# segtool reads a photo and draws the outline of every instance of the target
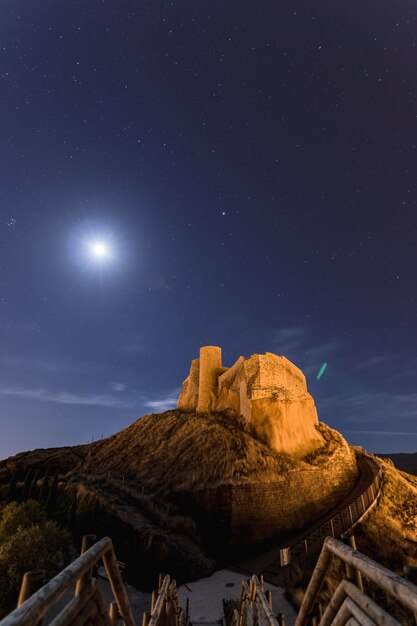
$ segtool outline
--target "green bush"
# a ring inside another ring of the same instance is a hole
[[[25,572],[38,569],[45,570],[45,577],[49,579],[58,573],[75,555],[69,534],[59,528],[56,523],[48,520],[44,511],[39,503],[31,500],[21,504],[13,502],[0,510],[0,618],[13,609],[16,604],[22,578]]]
[[[0,512],[0,545],[6,540],[16,533],[20,528],[29,528],[35,525],[46,522],[46,515],[39,503],[33,500],[29,500],[23,504],[15,502],[11,503],[3,508]]]

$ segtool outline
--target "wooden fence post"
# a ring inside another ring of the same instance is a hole
[[[360,572],[356,569],[355,570],[355,578],[357,587],[363,592],[363,585],[362,576]],[[348,537],[348,543],[353,550],[357,550],[356,544],[355,537],[353,533],[350,533]]]
[[[353,518],[352,511],[350,503],[348,507],[350,518],[351,526],[353,526]]]
[[[117,604],[116,602],[111,602],[109,610],[109,615],[111,626],[117,626],[119,621],[119,613],[118,609]]]
[[[18,474],[17,470],[15,470],[12,475],[12,477],[10,483],[9,482],[6,498],[6,503],[10,503],[16,496],[16,491]]]
[[[187,597],[186,601],[185,620],[185,626],[188,626],[190,618],[190,601],[188,597]]]
[[[33,473],[34,472],[33,468],[30,468],[26,474],[24,480],[23,487],[22,500],[25,501],[28,499],[29,495],[30,488],[32,483]]]
[[[35,468],[33,477],[29,488],[28,497],[30,499],[37,499],[37,483],[40,472],[40,470]]]
[[[153,592],[152,590],[151,601],[151,615],[154,611],[158,594],[155,590]]]
[[[271,609],[273,608],[272,605],[272,592],[271,590],[267,590],[265,594],[266,596],[266,598]]]
[[[76,595],[80,594],[82,590],[88,586],[93,576],[93,568],[91,568],[84,576],[77,581],[76,586]],[[83,554],[94,544],[96,537],[95,535],[84,535],[83,537],[81,551],[81,555]]]
[[[40,500],[45,501],[47,500],[47,498],[49,490],[49,479],[51,472],[50,468],[48,468],[43,478],[39,496]]]
[[[45,577],[45,570],[37,570],[35,571],[30,571],[25,573],[23,577],[18,600],[17,607],[19,607],[31,596],[39,589]]]

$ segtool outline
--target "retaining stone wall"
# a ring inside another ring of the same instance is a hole
[[[199,504],[218,520],[223,528],[228,529],[230,543],[234,545],[247,545],[265,541],[280,533],[291,530],[301,530],[339,504],[353,488],[357,479],[357,470],[355,457],[348,447],[342,446],[324,466],[298,471],[292,471],[273,483],[248,483],[221,485],[215,489],[208,489],[197,492],[196,497]]]

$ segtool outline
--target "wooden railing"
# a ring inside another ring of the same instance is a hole
[[[312,576],[298,614],[295,626],[334,626],[348,624],[368,626],[401,626],[400,622],[392,616],[388,607],[383,608],[363,592],[362,583],[362,576],[377,588],[385,592],[396,602],[409,611],[411,615],[417,616],[417,586],[364,555],[334,538],[327,537]],[[318,606],[320,591],[327,573],[335,558],[340,559],[345,564],[346,572],[346,578],[342,579],[326,607]]]
[[[380,492],[382,480],[382,470],[376,462],[368,457],[362,457],[362,463],[369,473],[369,478],[365,480],[363,491],[360,482],[356,489],[353,498],[323,522],[318,524],[311,529],[299,540],[287,548],[281,548],[279,565],[284,569],[284,576],[287,583],[292,583],[296,572],[307,573],[312,570],[327,537],[342,537],[352,531],[352,529],[372,507],[376,502]]]
[[[171,579],[169,575],[159,576],[158,590],[152,593],[151,614],[144,613],[143,617],[142,626],[189,626],[189,616],[188,603],[185,611],[179,606],[176,581]]]
[[[284,621],[278,621],[273,612],[272,607],[272,597],[271,592],[265,593],[263,586],[263,579],[259,580],[256,575],[253,575],[248,582],[242,580],[242,588],[239,611],[235,609],[233,615],[231,626],[281,626]]]
[[[83,540],[82,555],[36,592],[30,595],[32,591],[30,581],[37,576],[25,575],[17,608],[0,622],[0,626],[36,626],[47,612],[51,610],[66,593],[70,592],[74,594],[71,599],[51,622],[49,626],[67,626],[75,624],[82,626],[86,624],[111,626],[118,623],[119,617],[123,622],[125,626],[135,626],[135,622],[117,563],[111,539],[106,537],[90,547],[95,536],[86,536]],[[115,600],[107,610],[105,605],[103,595],[93,574],[93,569],[102,559]]]

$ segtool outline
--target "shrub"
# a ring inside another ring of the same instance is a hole
[[[30,500],[24,503],[12,503],[0,510],[0,618],[8,613],[16,604],[22,578],[26,571],[44,569],[47,580],[55,575],[75,556],[70,537],[66,532],[60,529],[56,523],[48,520],[44,511],[39,503]]]
[[[46,515],[39,503],[33,500],[29,500],[23,504],[15,502],[11,503],[3,508],[0,512],[0,545],[21,529],[29,528],[38,524],[42,524],[46,522]]]

